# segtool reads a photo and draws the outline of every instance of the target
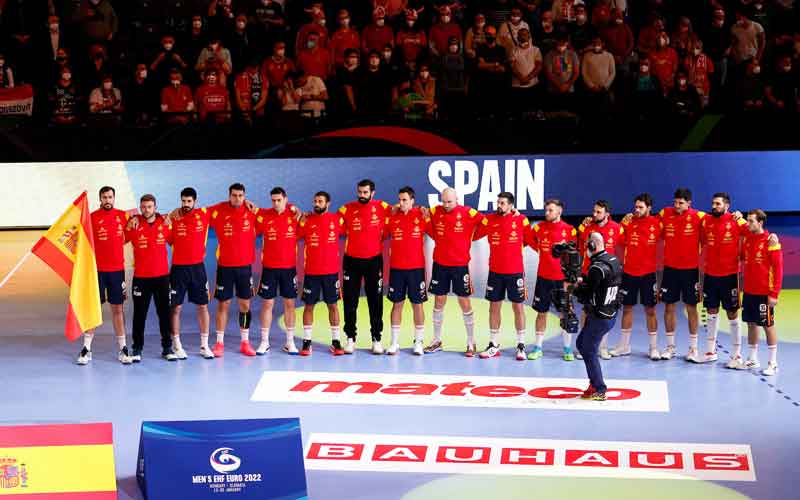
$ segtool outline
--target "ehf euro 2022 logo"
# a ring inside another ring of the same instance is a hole
[[[238,470],[241,465],[241,459],[229,452],[235,451],[231,448],[223,447],[213,451],[210,457],[210,465],[215,471],[221,474],[227,474]]]

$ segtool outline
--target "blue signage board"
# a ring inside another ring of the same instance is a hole
[[[142,422],[137,469],[137,480],[146,500],[202,499],[252,499],[299,500],[308,498],[299,418],[272,419]]]

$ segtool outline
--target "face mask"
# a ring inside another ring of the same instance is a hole
[[[106,90],[110,90],[114,87],[113,86],[112,82],[104,82],[103,84],[103,88]]]
[[[384,51],[383,54],[384,59],[388,61],[391,59],[392,53],[391,51]]]
[[[50,24],[49,26],[52,32],[53,31],[57,31],[59,26],[58,24]]]
[[[345,18],[340,20],[341,25],[346,28],[347,27],[349,27],[350,21],[350,19],[349,18]]]
[[[687,84],[687,80],[685,79],[679,79],[678,81],[680,86],[685,86]]]
[[[202,23],[199,21],[194,21],[192,24],[193,28],[198,29],[199,29],[202,27]]]
[[[586,21],[587,17],[586,15],[582,14],[576,16],[576,20],[581,23]]]
[[[443,24],[444,22],[445,24],[449,23],[451,21],[451,17],[449,16],[443,16],[441,19]]]
[[[176,87],[178,87],[180,84],[180,80],[173,79],[172,81],[171,79],[171,84]]]
[[[326,19],[322,18],[324,19],[319,19],[318,24],[321,26],[325,26],[326,24]]]
[[[385,19],[383,18],[381,18],[376,20],[376,25],[380,27],[384,26],[385,24]]]
[[[316,41],[310,40],[307,43],[307,47],[310,49],[312,49],[316,47]]]
[[[147,76],[147,70],[140,70],[138,74],[140,78],[145,79]]]
[[[168,51],[172,50],[173,46],[173,44],[171,43],[167,43],[163,45],[164,50]]]
[[[762,71],[761,70],[760,66],[755,66],[753,69],[753,74],[758,74]]]
[[[701,49],[697,48],[693,50],[694,55],[699,56],[701,53],[702,52]]]
[[[406,23],[409,28],[413,27],[415,23],[416,22],[412,20],[408,20]]]
[[[485,24],[486,23],[482,21],[477,23],[476,22],[476,27],[480,29],[481,31],[484,28]]]
[[[65,73],[63,74],[62,75],[62,79],[67,81],[70,80],[71,80],[71,73]]]
[[[279,58],[283,58],[285,54],[285,49],[278,49],[277,51],[276,49],[276,54]]]
[[[787,65],[782,67],[783,71],[787,73],[791,71],[792,67],[791,65]]]
[[[457,45],[450,45],[449,48],[450,53],[456,54],[459,50],[459,46]]]
[[[426,71],[421,71],[420,74],[421,79],[425,80],[429,77],[430,73]]]
[[[517,24],[520,23],[521,19],[521,17],[517,16],[512,16],[510,19],[513,24]]]
[[[623,19],[621,18],[616,18],[614,22],[619,25],[621,25],[623,23]]]
[[[594,46],[593,49],[594,52],[597,53],[601,53],[603,49],[602,50],[602,46]]]
[[[760,3],[756,3],[754,6],[756,10],[762,10],[763,6],[764,5]]]
[[[564,54],[567,48],[566,46],[565,46],[558,46],[557,49],[558,52]]]
[[[649,70],[649,66],[645,65],[644,65],[640,67],[640,72],[643,73],[647,73]]]
[[[237,22],[237,27],[240,29],[244,29],[247,23],[239,21],[241,22]]]

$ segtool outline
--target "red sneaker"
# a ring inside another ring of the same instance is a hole
[[[212,353],[214,354],[214,357],[222,357],[224,354],[224,344],[220,342],[217,342],[212,349]]]
[[[303,343],[300,352],[299,351],[300,356],[310,356],[312,352],[312,341],[309,339],[305,339],[307,340],[303,340]]]
[[[240,351],[243,355],[248,356],[256,356],[256,352],[252,347],[249,341],[242,341],[240,345]]]
[[[595,393],[596,392],[592,385],[590,384],[586,390],[584,391],[580,397],[582,399],[591,399],[592,397]]]
[[[330,352],[335,356],[339,356],[344,354],[344,350],[339,340],[333,340],[331,345],[330,348]]]

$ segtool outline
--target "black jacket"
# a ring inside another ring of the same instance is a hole
[[[620,286],[622,279],[622,266],[618,259],[614,256],[603,251],[592,256],[586,279],[576,290],[576,295],[585,305],[589,313],[598,318],[605,319],[613,319],[616,315],[621,301]]]

